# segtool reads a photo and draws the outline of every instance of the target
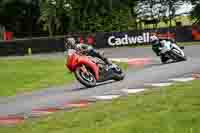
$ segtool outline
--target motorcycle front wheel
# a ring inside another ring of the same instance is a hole
[[[116,81],[120,81],[124,79],[125,75],[126,74],[122,73],[120,74],[115,74],[114,78],[112,78]]]
[[[96,79],[91,70],[90,70],[86,68],[84,68],[88,71],[86,72],[85,73],[81,67],[84,67],[82,66],[80,67],[78,67],[75,72],[75,76],[78,81],[83,85],[89,88],[92,87],[96,86]]]
[[[115,69],[114,72],[113,80],[118,81],[120,81],[124,79],[125,77],[125,73],[120,69],[122,68],[116,67],[118,68],[113,68]]]
[[[183,56],[180,52],[179,54],[176,50],[172,50],[172,54],[176,57],[176,61],[186,61],[187,60],[186,56]]]

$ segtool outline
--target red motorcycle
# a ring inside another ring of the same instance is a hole
[[[124,79],[125,75],[119,66],[115,64],[112,65],[115,66],[109,69],[108,69],[107,65],[101,60],[100,59],[89,56],[87,54],[79,52],[76,50],[72,49],[68,49],[67,55],[66,66],[70,71],[74,73],[77,80],[82,84],[87,87],[92,87],[96,86],[97,83],[106,81],[111,80],[119,81]]]

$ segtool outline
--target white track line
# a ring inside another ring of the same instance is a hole
[[[108,60],[112,61],[119,62],[128,62],[130,60],[127,58],[111,58]]]
[[[49,115],[54,113],[55,112],[43,111],[32,111],[31,116],[36,116]]]
[[[110,100],[115,99],[120,97],[120,95],[106,95],[102,96],[94,96],[92,97],[98,100]]]
[[[171,83],[159,83],[149,84],[153,87],[164,87],[169,86],[174,84],[170,82]]]
[[[181,82],[186,82],[194,80],[196,78],[190,77],[186,78],[178,78],[170,79],[170,81]]]
[[[130,94],[133,94],[145,91],[147,89],[123,89],[122,92]]]

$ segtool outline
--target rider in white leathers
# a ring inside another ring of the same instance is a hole
[[[180,46],[175,45],[177,44],[172,41],[166,40],[160,40],[157,36],[153,35],[155,36],[151,36],[151,40],[152,46],[153,51],[157,54],[156,55],[161,57],[161,61],[164,63],[166,63],[169,59],[168,57],[164,56],[165,53],[171,50],[171,48],[175,48],[178,52],[180,52],[183,57],[185,56],[183,51],[178,47]]]

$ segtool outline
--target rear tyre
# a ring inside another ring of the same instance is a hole
[[[161,55],[161,62],[164,64],[166,64],[169,59],[170,58],[163,56],[165,55]]]
[[[187,61],[187,57],[185,56],[180,58],[182,58],[182,61]]]
[[[96,86],[96,79],[91,70],[87,70],[87,73],[89,74],[84,73],[81,68],[82,67],[78,67],[75,72],[75,76],[78,81],[85,86],[89,88]]]

